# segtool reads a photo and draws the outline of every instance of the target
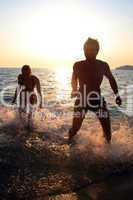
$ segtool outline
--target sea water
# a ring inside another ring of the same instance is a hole
[[[68,197],[61,197],[61,199],[78,199],[73,192],[83,186],[94,183],[109,175],[122,172],[126,170],[132,170],[133,160],[133,128],[132,105],[128,106],[128,97],[127,90],[133,83],[133,75],[132,71],[125,70],[113,70],[123,101],[122,107],[120,109],[115,103],[115,97],[107,79],[104,79],[101,88],[107,102],[111,117],[112,129],[112,143],[110,146],[105,143],[100,125],[96,117],[93,113],[89,112],[88,113],[81,129],[75,139],[75,144],[71,146],[68,146],[65,138],[72,123],[72,119],[74,99],[70,99],[71,87],[71,70],[59,68],[58,69],[34,68],[33,72],[40,80],[43,97],[46,103],[43,109],[35,113],[33,121],[34,120],[35,129],[29,134],[25,128],[25,121],[20,121],[17,111],[17,108],[5,106],[0,101],[0,143],[1,153],[6,150],[8,154],[12,154],[12,148],[18,149],[18,153],[15,157],[21,160],[22,155],[22,151],[19,152],[20,148],[26,151],[24,155],[28,155],[26,148],[30,151],[38,151],[38,155],[41,156],[39,161],[41,166],[34,164],[35,168],[32,172],[31,167],[27,167],[30,172],[29,178],[32,183],[33,175],[36,186],[36,192],[48,197],[60,193],[73,193]],[[20,68],[0,68],[0,92],[4,90],[4,99],[8,104],[12,101],[16,86],[17,86],[17,77],[20,72]],[[22,182],[21,179],[16,190],[18,195],[22,192],[17,192],[21,188]],[[6,155],[2,157],[8,162],[12,160],[12,156],[6,159]],[[16,181],[18,174],[14,174],[14,182]],[[26,156],[25,164],[30,162]],[[27,191],[23,189],[24,195]],[[1,163],[6,162],[1,159]],[[23,163],[18,161],[18,165]],[[36,160],[33,155],[34,163]],[[130,93],[130,98],[133,98],[133,97]],[[3,93],[0,93],[2,98]],[[47,165],[48,170],[45,170]],[[91,196],[91,191],[88,192]],[[24,175],[25,180],[27,176]],[[11,188],[10,186],[12,194],[12,185]]]

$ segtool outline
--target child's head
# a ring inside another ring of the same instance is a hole
[[[22,75],[26,76],[30,76],[31,74],[31,69],[29,65],[24,65],[21,70],[22,71]]]

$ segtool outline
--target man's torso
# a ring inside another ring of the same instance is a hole
[[[86,91],[89,92],[95,91],[100,93],[100,88],[103,78],[103,77],[105,73],[107,63],[104,62],[99,60],[94,60],[96,61],[91,62],[87,60],[83,60],[85,61],[76,62],[74,66],[74,69],[79,81],[79,91],[83,92],[83,91],[86,86]]]

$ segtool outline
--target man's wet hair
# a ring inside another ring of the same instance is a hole
[[[84,44],[84,50],[85,52],[87,47],[89,44],[93,44],[96,45],[97,49],[98,52],[100,48],[100,47],[99,43],[97,39],[94,39],[89,37]]]
[[[27,76],[31,75],[31,67],[28,65],[23,65],[21,71],[23,75],[29,75]]]

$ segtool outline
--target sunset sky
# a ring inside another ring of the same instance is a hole
[[[56,67],[63,66],[70,67],[77,60],[84,58],[83,51],[83,43],[89,36],[98,39],[101,45],[101,50],[98,56],[98,58],[109,62],[111,68],[126,64],[133,64],[133,1],[129,0],[113,0],[109,1],[105,0],[70,0],[60,1],[52,0],[4,0],[0,0],[0,66],[20,66],[24,64],[29,64],[34,67]]]

